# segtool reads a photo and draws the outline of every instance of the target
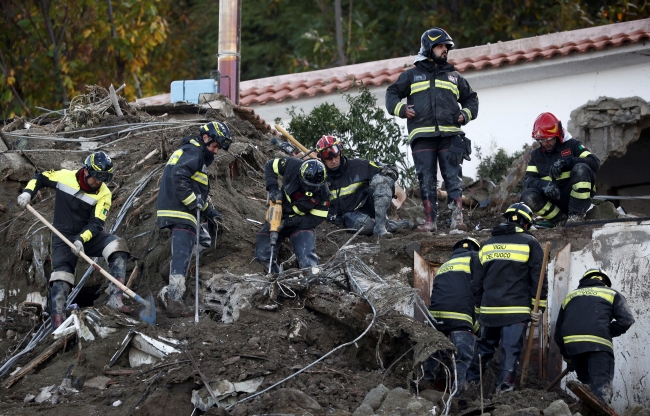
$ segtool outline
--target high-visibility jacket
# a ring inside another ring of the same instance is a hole
[[[468,82],[455,70],[454,66],[449,63],[439,66],[435,65],[431,60],[416,62],[415,67],[403,72],[395,82],[389,86],[386,92],[386,106],[388,113],[404,119],[407,106],[413,105],[415,117],[407,120],[407,128],[411,142],[418,137],[440,137],[464,134],[458,121],[461,111],[464,116],[464,124],[477,118],[479,103],[477,93],[472,90]],[[407,98],[406,105],[400,100]]]
[[[208,168],[214,160],[214,155],[207,150],[201,138],[185,137],[180,148],[171,155],[163,172],[157,203],[157,223],[159,228],[165,228],[179,223],[196,227],[196,212],[189,209],[196,200],[199,195],[203,201],[207,201],[210,187],[208,174]],[[203,212],[207,209],[209,204],[206,202],[202,208]]]
[[[103,230],[106,218],[111,206],[112,195],[106,184],[102,183],[98,190],[94,192],[85,192],[79,184],[79,180],[83,180],[83,172],[62,169],[57,171],[52,170],[36,174],[34,178],[29,181],[24,191],[29,193],[32,197],[43,187],[56,188],[53,226],[67,237],[87,242]]]
[[[363,159],[348,159],[342,155],[340,168],[334,171],[327,169],[327,181],[330,191],[330,204],[329,211],[330,215],[334,215],[341,216],[346,213],[351,212],[360,208],[364,205],[368,197],[369,191],[369,184],[373,177],[382,170],[382,166],[374,162]]]
[[[439,331],[448,332],[458,330],[465,330],[474,331],[476,327],[474,304],[475,295],[472,291],[472,281],[481,273],[481,265],[476,251],[466,249],[461,247],[453,251],[450,259],[440,266],[434,280],[430,301],[429,311],[438,323],[436,327]]]
[[[527,232],[516,223],[509,222],[499,224],[492,229],[492,236],[482,247],[479,253],[479,258],[482,265],[482,274],[474,281],[477,305],[480,306],[479,324],[489,327],[507,326],[526,321],[530,319],[530,313],[534,304],[543,260],[543,251],[539,243],[534,236]],[[547,291],[547,281],[545,276],[539,305],[542,309],[546,307]]]
[[[572,138],[568,138],[562,143],[555,146],[551,151],[547,151],[544,147],[540,147],[533,150],[526,171],[523,181],[525,189],[532,188],[543,190],[552,179],[549,172],[551,167],[557,160],[571,158],[578,159],[580,163],[586,163],[594,173],[599,169],[600,163],[599,159],[593,154],[578,140]],[[560,188],[569,182],[571,172],[571,168],[564,168],[561,177],[554,181]],[[586,189],[594,189],[594,184],[590,184]]]
[[[291,218],[291,228],[306,230],[313,229],[327,218],[330,201],[330,192],[326,183],[318,189],[316,193],[307,192],[302,186],[300,179],[300,167],[304,161],[291,157],[282,157],[267,161],[264,168],[266,185],[267,189],[278,185],[278,176],[282,176],[282,192],[283,196],[282,205],[283,219]]]
[[[580,281],[578,288],[569,293],[564,299],[558,316],[554,338],[562,354],[565,358],[586,352],[597,351],[606,351],[613,354],[612,338],[619,336],[627,331],[635,321],[624,296],[617,291],[608,287],[600,280],[592,278],[585,278]]]

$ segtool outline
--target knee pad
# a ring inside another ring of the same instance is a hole
[[[64,282],[70,285],[70,286],[74,285],[75,279],[75,278],[74,274],[66,271],[54,271],[53,273],[52,271],[49,281],[51,283],[57,282],[59,281]]]
[[[118,237],[111,242],[102,250],[102,255],[107,262],[109,262],[109,259],[113,253],[119,252],[123,252],[127,254],[127,259],[130,251],[124,239]]]

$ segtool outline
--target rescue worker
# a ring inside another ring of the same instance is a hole
[[[277,255],[282,241],[288,237],[294,250],[300,269],[310,269],[318,265],[314,228],[327,219],[330,197],[330,193],[326,183],[326,168],[317,158],[304,161],[291,157],[283,157],[269,160],[265,165],[264,169],[266,186],[270,200],[282,201],[282,222],[279,230],[277,243],[272,247],[270,243],[270,227],[268,223],[256,234],[255,259],[268,268],[272,255],[274,260],[271,267],[272,272],[276,273],[280,270],[277,261]],[[282,188],[278,184],[278,176],[282,177]]]
[[[533,126],[532,137],[541,146],[533,151],[523,180],[524,190],[521,196],[521,201],[527,204],[538,215],[542,216],[554,226],[560,224],[584,221],[585,215],[595,191],[595,175],[600,165],[600,160],[579,141],[573,138],[564,129],[561,122],[553,113],[545,112],[538,116]]]
[[[210,188],[208,169],[220,149],[227,151],[232,142],[229,128],[222,121],[213,121],[200,127],[199,137],[183,137],[181,147],[171,155],[163,172],[157,203],[157,224],[160,229],[167,228],[171,229],[171,258],[166,313],[168,317],[192,316],[194,310],[183,304],[183,297],[186,288],[185,279],[196,240],[197,218],[197,210],[201,210],[201,216],[216,225],[217,220],[221,220],[222,216],[211,204],[207,202]]]
[[[543,251],[538,241],[527,231],[532,223],[532,211],[524,203],[517,203],[510,206],[504,214],[506,221],[492,228],[492,237],[484,244],[479,253],[479,258],[482,265],[482,272],[474,282],[477,303],[480,307],[479,317],[480,331],[477,349],[467,375],[468,382],[479,384],[479,354],[482,358],[483,374],[501,341],[501,361],[497,381],[497,395],[514,389],[519,358],[522,351],[524,338],[529,320],[537,325],[546,306],[547,290],[547,282],[545,278],[540,300],[540,311],[535,314],[532,310],[536,296],[543,259]]]
[[[53,329],[58,328],[65,319],[65,302],[75,282],[75,270],[79,254],[83,252],[91,257],[103,256],[109,265],[109,273],[124,284],[126,272],[126,264],[130,253],[125,240],[115,235],[103,231],[107,215],[111,207],[112,195],[106,184],[112,180],[114,173],[114,163],[105,153],[100,151],[87,156],[80,170],[52,170],[36,174],[18,198],[18,205],[24,209],[35,194],[43,187],[56,189],[53,226],[75,245],[75,249],[71,249],[67,244],[56,235],[52,235],[51,261],[52,273],[49,280],[50,286],[50,310]],[[122,303],[122,292],[110,282],[107,306],[124,313],[130,313],[132,309]]]
[[[579,381],[584,384],[588,384],[593,394],[606,403],[610,403],[613,394],[612,387],[615,363],[612,338],[625,334],[635,321],[624,296],[617,291],[611,288],[611,280],[605,272],[598,268],[586,270],[580,281],[577,289],[569,293],[563,301],[558,316],[554,338],[570,370],[575,370]]]
[[[477,278],[481,272],[481,266],[478,254],[481,247],[478,241],[471,237],[466,237],[455,244],[449,260],[440,266],[434,280],[430,301],[429,311],[436,321],[435,327],[451,340],[458,350],[455,358],[457,378],[458,393],[462,392],[466,387],[466,373],[473,358],[477,337],[473,334],[478,328],[475,313],[475,295],[472,291],[472,281]],[[433,381],[438,364],[437,360],[430,358],[424,362],[424,380],[430,383]],[[440,359],[439,353],[435,358]]]
[[[357,158],[349,159],[343,154],[343,148],[341,142],[333,136],[325,135],[317,142],[316,149],[318,157],[326,167],[328,186],[331,194],[329,212],[327,221],[333,223],[357,230],[361,229],[361,235],[390,236],[392,232],[402,229],[413,229],[413,222],[406,220],[390,220],[388,217],[394,192],[395,182],[398,178],[397,166],[381,165],[371,161]]]
[[[466,230],[462,215],[462,159],[470,160],[471,144],[460,127],[477,118],[479,104],[477,94],[471,88],[469,84],[455,69],[453,65],[447,62],[448,52],[454,45],[452,38],[442,28],[433,28],[424,32],[421,38],[421,48],[415,61],[415,67],[404,71],[395,82],[388,87],[386,94],[386,106],[388,113],[406,119],[414,162],[418,178],[426,222],[417,230],[435,232],[437,211],[437,164],[439,166],[448,196],[448,205],[452,212],[451,229]],[[400,101],[407,97],[406,104]]]

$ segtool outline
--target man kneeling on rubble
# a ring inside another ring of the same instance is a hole
[[[466,388],[466,373],[473,358],[477,337],[473,334],[478,328],[478,323],[475,316],[475,294],[472,289],[472,282],[482,270],[478,254],[481,247],[477,240],[469,236],[455,243],[451,256],[448,261],[441,265],[435,278],[429,306],[430,313],[436,321],[435,327],[451,340],[458,352],[455,358],[457,374],[457,384],[459,394]],[[423,363],[424,375],[424,381],[430,385],[435,381],[435,373],[441,358],[441,354],[437,353]]]
[[[52,170],[35,175],[18,198],[18,203],[21,208],[25,208],[35,194],[43,187],[56,188],[53,226],[75,245],[73,250],[56,235],[52,235],[51,263],[53,272],[50,277],[50,295],[52,329],[58,328],[65,319],[65,302],[75,282],[74,273],[80,251],[91,257],[103,255],[109,265],[109,273],[124,284],[129,250],[124,239],[103,231],[105,220],[111,205],[112,195],[106,184],[112,180],[114,172],[114,166],[110,158],[103,152],[97,152],[87,157],[82,168],[76,171],[62,169],[57,171]],[[124,313],[130,313],[132,309],[122,303],[122,292],[111,282],[110,287],[110,295],[107,305],[112,308]]]
[[[569,370],[574,370],[580,382],[589,385],[593,394],[606,403],[610,403],[613,394],[612,385],[615,364],[612,339],[625,333],[635,321],[624,296],[617,291],[611,288],[612,283],[607,274],[600,269],[591,269],[586,271],[580,281],[577,289],[571,292],[565,297],[558,315],[554,337],[562,355],[567,362]]]
[[[392,232],[402,229],[411,229],[415,226],[411,220],[389,220],[388,215],[394,193],[395,182],[398,178],[398,171],[396,166],[383,166],[364,159],[349,159],[343,155],[343,148],[341,142],[333,136],[324,135],[317,143],[316,148],[318,158],[325,164],[327,171],[327,180],[331,194],[328,221],[340,225],[356,230],[361,230],[361,235],[390,236]]]
[[[541,145],[533,151],[523,181],[525,189],[521,196],[521,201],[528,205],[536,214],[541,216],[550,222],[552,226],[573,222],[580,222],[584,221],[586,211],[590,207],[595,187],[595,174],[600,165],[599,159],[594,155],[579,141],[571,137],[569,133],[565,131],[560,120],[553,113],[547,112],[539,115],[534,124],[532,135],[533,139]]]
[[[310,269],[318,265],[319,260],[316,253],[315,228],[326,219],[330,200],[330,193],[326,183],[326,173],[324,165],[319,161],[315,159],[304,161],[291,157],[283,157],[270,160],[265,164],[264,172],[269,201],[281,202],[282,219],[278,230],[277,241],[271,242],[270,223],[265,224],[256,236],[255,253],[255,259],[266,267],[271,263],[271,272],[278,273],[280,269],[276,261],[280,246],[283,240],[288,237],[293,247],[300,269]],[[282,176],[282,188],[278,184],[278,176]]]

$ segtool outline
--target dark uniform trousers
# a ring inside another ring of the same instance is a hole
[[[584,384],[588,384],[593,394],[606,403],[610,403],[613,394],[612,383],[615,367],[615,360],[613,354],[607,351],[592,351],[570,356],[570,360],[574,367],[579,381]]]
[[[457,385],[460,390],[464,389],[466,382],[466,375],[474,354],[477,337],[472,333],[465,330],[457,331],[443,332],[455,346],[457,350],[457,355],[455,356],[456,374]],[[440,362],[442,359],[440,352],[433,353],[433,356],[423,362],[424,379],[431,382],[435,380],[435,374]],[[453,369],[449,370],[453,373]]]
[[[559,200],[552,200],[547,197],[542,190],[535,188],[529,188],[524,190],[521,196],[521,201],[527,205],[536,213],[549,221],[554,222],[560,212],[581,214],[586,212],[591,203],[591,197],[593,194],[592,185],[595,181],[595,175],[591,168],[585,163],[578,163],[571,169],[570,178],[563,185],[558,185],[561,195]]]
[[[437,167],[440,165],[441,174],[445,184],[445,188],[448,194],[448,201],[451,201],[462,196],[462,164],[453,165],[448,162],[446,157],[453,139],[458,136],[452,136],[448,137],[424,137],[416,138],[411,145],[412,149],[412,154],[420,187],[421,197],[425,203],[425,211],[429,209],[426,205],[430,205],[431,215],[436,216],[437,210]],[[425,212],[428,216],[430,212]]]
[[[268,265],[271,258],[271,251],[273,248],[273,257],[274,261],[271,268],[272,273],[279,273],[279,266],[276,261],[280,247],[285,238],[289,238],[298,262],[300,268],[310,268],[318,265],[319,258],[316,253],[315,233],[313,229],[302,230],[294,228],[286,230],[281,230],[278,235],[278,240],[274,248],[270,244],[270,227],[268,223],[256,234],[255,257],[260,263]]]

